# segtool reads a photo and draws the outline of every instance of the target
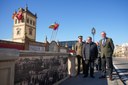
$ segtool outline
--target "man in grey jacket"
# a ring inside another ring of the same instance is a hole
[[[93,41],[92,43],[92,38],[90,37],[88,37],[87,40],[83,46],[83,58],[85,63],[84,67],[85,66],[84,70],[85,68],[85,72],[84,77],[87,77],[88,76],[88,72],[90,68],[90,77],[94,78],[94,62],[98,55],[98,51],[97,46]]]
[[[113,41],[111,38],[106,37],[106,33],[105,32],[101,32],[101,34],[102,40],[101,38],[100,43],[101,57],[101,62],[102,76],[98,78],[105,78],[106,76],[106,63],[107,65],[108,71],[109,79],[112,80],[113,64],[112,59],[112,55],[114,50],[114,46]]]

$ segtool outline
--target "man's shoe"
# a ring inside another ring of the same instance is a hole
[[[112,81],[113,80],[111,75],[110,77],[109,75],[109,80]]]
[[[83,78],[86,78],[87,76],[88,75],[84,75]]]
[[[99,79],[107,78],[105,76],[100,76]]]
[[[89,77],[94,78],[96,77],[92,75],[92,76]]]

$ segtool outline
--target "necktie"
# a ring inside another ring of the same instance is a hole
[[[105,46],[106,42],[104,38],[102,41],[102,45]]]

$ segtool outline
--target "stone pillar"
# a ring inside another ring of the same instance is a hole
[[[15,61],[18,57],[19,55],[19,51],[14,49],[4,49],[0,48],[0,85],[14,85],[14,77],[15,65]]]
[[[69,76],[76,76],[76,72],[77,74],[76,69],[75,59],[76,61],[75,57],[76,59],[75,55],[70,55],[68,58],[68,72]]]

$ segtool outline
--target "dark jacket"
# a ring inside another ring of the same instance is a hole
[[[83,46],[83,59],[86,60],[95,60],[96,59],[98,55],[98,51],[97,46],[94,42],[89,43],[91,44],[87,43],[86,42]]]
[[[104,47],[102,44],[102,38],[100,41],[100,47],[101,53],[101,57],[112,57],[113,51],[114,51],[114,47],[113,40],[111,38],[107,38],[106,36],[106,43]]]

